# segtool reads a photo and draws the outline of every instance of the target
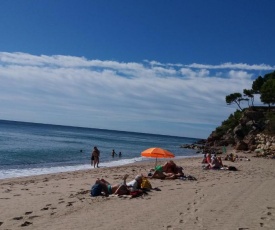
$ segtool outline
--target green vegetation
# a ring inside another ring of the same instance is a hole
[[[267,129],[266,128],[266,133],[271,135],[275,135],[275,114],[271,112],[268,112],[267,116],[266,116],[268,120]]]
[[[241,111],[242,109],[240,105],[240,102],[243,100],[242,95],[241,93],[232,93],[234,94],[227,95],[226,98],[226,103],[229,105],[233,103],[236,103]]]
[[[272,104],[275,104],[275,79],[269,79],[263,84],[260,90],[260,94],[261,94],[260,98],[261,100],[264,104],[268,104],[270,108],[271,103]]]
[[[254,92],[251,88],[250,90],[248,89],[244,89],[243,91],[243,95],[249,98],[250,98],[252,105],[253,107],[254,105]],[[247,99],[248,101],[248,106],[249,104],[249,99]]]
[[[250,100],[253,107],[254,99],[254,95],[256,94],[260,94],[260,98],[262,103],[264,104],[268,104],[269,108],[271,104],[275,104],[275,71],[264,75],[264,77],[260,76],[256,79],[253,81],[251,89],[244,89],[243,92],[243,96],[242,94],[237,92],[227,95],[225,98],[226,103],[229,104],[236,103],[239,109],[242,110],[241,105],[240,106],[241,101],[248,101],[248,106]]]
[[[239,123],[239,121],[243,113],[242,111],[238,110],[236,110],[234,114],[230,114],[230,115],[227,120],[223,121],[221,126],[217,127],[215,133],[216,131],[217,136],[222,136],[228,132],[228,130],[233,130]]]
[[[239,125],[240,120],[244,115],[246,109],[241,109],[241,101],[248,101],[248,106],[253,105],[252,111],[258,108],[254,106],[254,94],[260,94],[260,99],[263,104],[267,104],[270,110],[271,105],[275,104],[275,71],[264,75],[264,77],[260,76],[256,79],[253,82],[251,89],[244,89],[242,94],[237,92],[227,95],[225,98],[226,103],[230,105],[231,104],[235,103],[238,107],[235,113],[230,115],[227,120],[222,122],[221,126],[217,127],[215,132],[218,137],[221,137],[226,134],[232,134],[235,127]],[[255,122],[256,121],[252,120],[254,127],[263,128],[266,133],[274,135],[275,133],[275,115],[274,111],[266,111],[263,117]],[[243,135],[247,135],[252,128],[252,126],[245,126],[245,125],[241,127],[241,131]]]

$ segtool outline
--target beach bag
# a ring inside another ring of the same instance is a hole
[[[100,184],[94,184],[91,189],[91,196],[95,197],[96,196],[100,196],[102,191],[102,185]]]
[[[144,189],[152,189],[152,186],[150,182],[147,178],[143,177],[142,179],[141,188]]]

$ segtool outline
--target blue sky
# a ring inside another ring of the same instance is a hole
[[[249,88],[255,78],[275,70],[274,56],[275,46],[275,19],[274,14],[275,0],[244,0],[236,1],[196,0],[192,1],[174,0],[138,0],[103,0],[99,1],[81,0],[60,0],[56,1],[46,0],[27,0],[23,1],[3,0],[0,5],[0,119],[14,120],[119,130],[193,137],[205,138],[235,110],[237,106],[228,106],[225,102],[225,96],[234,92],[241,92],[245,88]]]

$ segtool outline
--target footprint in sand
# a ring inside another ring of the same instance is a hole
[[[25,215],[28,215],[34,212],[30,211],[29,212],[25,212]]]
[[[26,221],[22,224],[21,223],[21,227],[24,227],[29,225],[33,223],[32,222]]]
[[[5,222],[0,222],[0,227],[3,223]]]
[[[69,207],[67,206],[72,206],[74,202],[67,202],[69,203],[65,206]]]
[[[42,211],[50,209],[48,208],[50,207],[45,207],[40,210]]]
[[[14,217],[13,220],[20,220],[24,218],[21,216],[19,217]]]
[[[34,216],[30,216],[29,219],[33,219],[38,217],[40,217],[36,215]]]

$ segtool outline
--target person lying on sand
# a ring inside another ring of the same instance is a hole
[[[92,187],[91,192],[91,196],[96,196],[103,195],[108,196],[111,194],[122,195],[126,195],[130,194],[130,191],[126,184],[126,180],[128,176],[127,173],[123,178],[123,183],[112,185],[107,181],[103,179],[99,179],[99,177],[95,182],[95,183]]]
[[[233,155],[235,154],[231,153],[227,155],[226,156],[224,160],[227,160],[233,162],[237,159],[235,158],[238,158],[238,155]]]
[[[164,179],[175,179],[184,176],[183,169],[181,166],[177,166],[172,160],[161,166],[156,166],[155,170],[149,178]]]
[[[183,177],[184,175],[183,171],[183,167],[179,166],[177,166],[177,173],[175,174],[177,178]]]

